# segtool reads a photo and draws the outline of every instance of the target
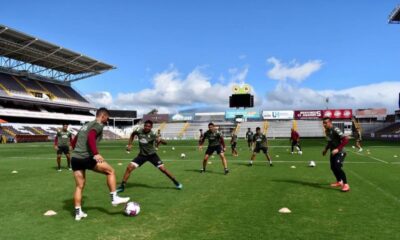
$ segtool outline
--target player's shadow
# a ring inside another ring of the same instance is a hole
[[[233,165],[244,166],[249,167],[251,166],[247,163],[243,162],[237,162],[233,163]]]
[[[117,212],[111,212],[106,209],[107,208],[99,207],[87,206],[82,209],[86,212],[87,211],[96,210],[100,212],[104,213],[108,215],[120,215],[121,213],[119,207]],[[70,213],[70,214],[73,218],[75,216],[74,207],[74,203],[73,199],[67,199],[63,201],[63,210]],[[84,202],[83,200],[82,202]]]
[[[309,182],[298,180],[294,180],[280,179],[277,179],[273,180],[270,181],[274,182],[283,183],[296,184],[304,186],[312,187],[321,189],[330,190],[337,190],[335,189],[330,187],[328,184],[324,183]]]
[[[175,189],[175,187],[171,187],[163,186],[164,187],[157,186],[153,186],[141,183],[127,183],[125,187],[125,190],[132,188],[134,189],[135,188],[142,188],[159,189]]]
[[[205,173],[200,173],[200,170],[194,169],[187,169],[183,171],[190,172],[194,172],[200,175],[203,174],[214,174],[223,175],[225,174],[221,171],[222,172],[218,172],[210,170],[207,169]]]

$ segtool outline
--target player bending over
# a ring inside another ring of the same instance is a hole
[[[97,148],[97,144],[101,139],[103,135],[103,128],[105,123],[107,123],[110,114],[106,108],[99,108],[96,113],[96,119],[83,125],[73,140],[72,144],[73,150],[71,162],[76,185],[74,196],[75,212],[75,220],[79,221],[83,218],[87,217],[87,214],[83,212],[81,206],[83,190],[84,190],[86,179],[86,170],[89,169],[107,176],[107,184],[110,192],[111,202],[112,206],[128,202],[130,198],[128,197],[118,197],[116,190],[116,178],[114,169],[108,164],[100,154]]]
[[[210,156],[215,152],[220,156],[224,169],[224,171],[225,175],[229,173],[228,167],[227,166],[227,162],[226,158],[224,154],[225,149],[225,145],[224,140],[222,135],[217,129],[213,123],[209,123],[208,126],[209,130],[204,133],[203,137],[200,141],[199,144],[199,148],[201,149],[206,139],[208,139],[208,147],[205,154],[203,161],[203,168],[199,171],[203,174],[206,170],[207,163]]]
[[[332,187],[341,187],[341,191],[346,192],[350,190],[347,180],[346,175],[342,168],[346,156],[346,152],[344,150],[344,146],[348,143],[348,139],[338,127],[333,126],[331,119],[328,117],[323,118],[323,126],[324,126],[328,143],[323,152],[324,157],[329,149],[331,151],[330,158],[330,163],[331,169],[336,179],[336,182],[331,184]]]
[[[177,189],[181,189],[183,187],[165,167],[163,163],[159,157],[156,152],[155,145],[157,143],[166,144],[166,142],[159,137],[152,131],[153,123],[151,120],[147,120],[144,124],[145,127],[134,130],[131,135],[128,144],[128,150],[130,151],[132,147],[132,143],[136,135],[138,137],[139,147],[140,151],[136,158],[133,159],[128,165],[124,174],[122,182],[118,188],[116,192],[124,192],[126,184],[129,178],[132,171],[141,166],[148,161],[156,167],[170,179],[174,184]]]
[[[69,170],[72,170],[71,165],[70,149],[72,140],[72,136],[71,132],[68,131],[68,124],[63,124],[63,125],[61,130],[57,132],[54,143],[54,147],[57,152],[57,171],[61,171],[61,159],[63,153],[66,157]]]
[[[251,158],[251,159],[249,162],[249,166],[252,166],[257,154],[261,151],[265,154],[267,161],[268,159],[269,164],[271,167],[273,166],[271,158],[268,153],[267,138],[261,131],[260,127],[256,127],[256,132],[253,137],[253,147],[252,145],[253,152]]]
[[[294,147],[296,147],[298,151],[298,154],[302,155],[302,152],[300,144],[300,136],[298,132],[293,128],[291,128],[291,135],[290,139],[291,143],[291,154],[295,153],[294,152]]]

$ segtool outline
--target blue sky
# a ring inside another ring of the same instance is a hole
[[[74,86],[98,105],[104,105],[114,108],[146,110],[156,107],[163,111],[172,112],[191,107],[201,106],[226,107],[231,85],[246,82],[253,87],[258,107],[265,109],[321,108],[324,96],[330,98],[331,107],[386,107],[392,110],[397,107],[397,100],[400,89],[400,25],[387,25],[387,16],[400,1],[357,0],[351,1],[341,0],[323,1],[319,0],[229,1],[173,1],[81,1],[71,0],[67,1],[16,1],[3,4],[0,10],[0,23],[48,41],[115,65],[117,69],[96,77],[78,82]]]

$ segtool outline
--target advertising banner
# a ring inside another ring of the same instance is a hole
[[[351,119],[353,115],[352,114],[352,109],[334,109],[330,110],[330,109],[328,110],[323,110],[323,117],[329,117],[332,119]]]
[[[294,112],[294,117],[296,120],[311,119],[322,119],[323,113],[322,115],[322,110],[297,110],[295,111]]]
[[[260,112],[256,110],[252,109],[237,109],[235,110],[227,110],[225,113],[225,118],[228,119],[234,119],[238,116],[242,116],[243,118],[250,119],[257,119],[261,118]]]
[[[355,113],[355,114],[357,117],[358,118],[375,118],[386,117],[387,115],[387,109],[385,108],[378,108],[374,109],[370,108],[371,109],[357,109]]]
[[[294,111],[288,110],[283,110],[281,111],[263,111],[262,113],[263,119],[273,120],[274,119],[280,119],[284,120],[285,119],[290,120],[294,118]]]

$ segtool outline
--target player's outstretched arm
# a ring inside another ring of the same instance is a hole
[[[136,135],[136,132],[132,132],[132,133],[128,141],[127,149],[125,150],[130,151],[131,151],[133,141]]]

